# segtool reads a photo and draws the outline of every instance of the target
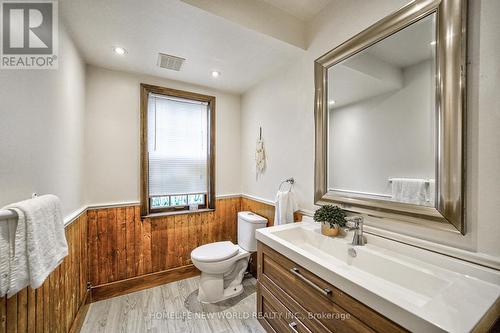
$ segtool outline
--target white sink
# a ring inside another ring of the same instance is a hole
[[[365,246],[351,246],[352,234],[348,234],[345,238],[332,238],[321,235],[318,224],[302,222],[257,230],[257,239],[281,253],[359,300],[414,332],[430,332],[434,331],[469,332],[500,295],[500,272],[492,270],[428,251],[376,237],[367,234],[368,242]],[[355,258],[347,253],[350,248],[354,248],[356,252]]]
[[[299,227],[271,232],[273,235],[323,259],[333,260],[339,269],[356,271],[356,273],[380,283],[380,287],[388,287],[388,292],[410,303],[415,303],[421,307],[443,288],[450,284],[450,280],[455,279],[457,274],[448,274],[430,269],[423,266],[421,261],[415,261],[407,257],[402,260],[391,253],[368,246],[355,246],[356,257],[348,256],[348,249],[353,247],[346,236],[344,239],[325,237],[317,231]],[[386,282],[387,286],[381,284]]]

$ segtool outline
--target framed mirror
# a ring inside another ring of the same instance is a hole
[[[399,220],[435,226],[465,234],[465,142],[466,0],[416,0],[368,28],[315,61],[315,200],[316,204],[335,203],[350,211],[369,215],[380,219]]]

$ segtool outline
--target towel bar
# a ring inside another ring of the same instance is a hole
[[[392,183],[395,178],[390,178],[388,179],[389,183]],[[430,180],[424,180],[425,185],[426,184],[430,184]],[[402,177],[401,179],[403,179]]]
[[[3,220],[7,220],[12,218],[16,218],[19,216],[14,211],[10,210],[0,210],[0,221]]]

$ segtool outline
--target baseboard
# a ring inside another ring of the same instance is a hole
[[[189,265],[163,271],[148,274],[123,280],[113,282],[97,286],[91,287],[91,302],[94,302],[142,290],[158,286],[164,284],[180,280],[199,275],[201,273],[192,265]]]
[[[68,332],[71,333],[76,333],[80,332],[81,328],[82,328],[86,315],[89,309],[90,303],[90,290],[87,290],[84,297],[83,301],[74,319]]]

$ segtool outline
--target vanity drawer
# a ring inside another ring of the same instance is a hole
[[[311,333],[311,331],[297,318],[272,294],[261,284],[257,283],[258,295],[258,311],[261,316],[259,320],[262,324],[268,328],[270,327],[275,332]]]
[[[315,318],[319,323],[331,331],[336,332],[404,332],[403,328],[343,292],[280,254],[269,247],[259,242],[258,247],[258,281],[269,289],[273,290],[272,283],[280,289],[296,303],[300,304],[304,311]]]
[[[343,333],[358,332],[375,332],[371,328],[363,323],[357,318],[332,301],[331,296],[326,297],[315,289],[306,284],[293,275],[274,260],[264,254],[263,259],[263,264],[264,270],[260,282],[265,286],[269,288],[274,284],[279,288],[288,296],[302,307],[305,317],[312,317],[326,328],[326,332],[339,332]],[[286,297],[281,296],[280,300],[286,303]]]
[[[320,333],[328,333],[333,332],[327,328],[319,321],[306,310],[295,300],[285,292],[266,276],[262,275],[262,281],[258,283],[273,295],[307,327],[311,332]],[[337,331],[342,332],[341,326]]]

